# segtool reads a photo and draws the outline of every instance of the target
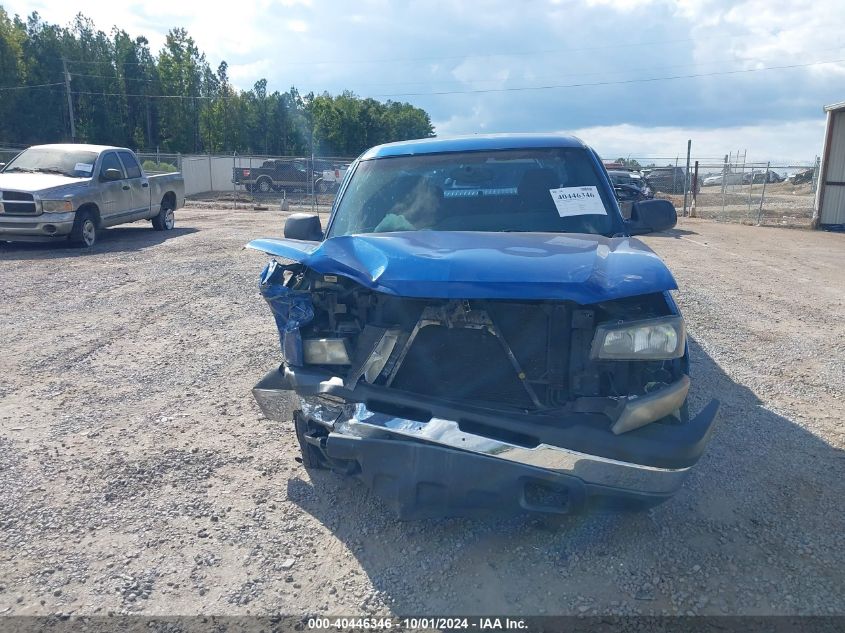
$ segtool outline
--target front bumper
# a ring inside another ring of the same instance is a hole
[[[572,414],[552,419],[537,416],[505,415],[485,410],[439,404],[409,394],[361,384],[347,391],[340,380],[311,370],[285,367],[269,373],[252,391],[267,418],[289,420],[287,391],[296,391],[302,398],[301,438],[329,464],[358,475],[404,519],[431,516],[473,516],[493,510],[563,513],[579,510],[588,505],[611,506],[635,500],[641,505],[653,505],[668,498],[677,490],[700,457],[712,432],[720,403],[713,401],[687,424],[676,426],[653,424],[616,436],[598,414]],[[536,502],[537,490],[552,503]]]
[[[44,213],[39,215],[19,216],[0,214],[0,241],[50,241],[67,237],[72,231],[75,215],[74,211],[66,213]]]

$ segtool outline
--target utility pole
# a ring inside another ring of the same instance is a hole
[[[66,91],[71,133],[71,138],[72,142],[76,142],[76,134],[72,98],[70,86],[70,75],[67,69],[66,59],[62,58],[64,74]]]
[[[687,214],[688,194],[690,182],[690,164],[691,142],[691,138],[688,142],[686,164],[685,174],[684,193],[684,199],[683,216],[686,218]]]

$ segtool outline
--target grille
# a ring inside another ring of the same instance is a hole
[[[420,329],[392,384],[396,388],[433,397],[483,403],[504,404],[522,408],[533,408],[533,404],[498,340],[485,330],[465,328],[450,328],[438,325],[431,325]]]
[[[6,201],[13,201],[32,202],[34,199],[33,194],[22,192],[8,191],[0,192],[0,198]]]
[[[11,215],[33,215],[37,212],[33,194],[28,193],[11,191],[2,191],[0,194],[4,213]]]

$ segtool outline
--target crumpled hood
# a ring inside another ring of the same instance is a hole
[[[334,237],[320,243],[286,239],[261,239],[250,242],[247,247],[301,263],[320,273],[342,275],[378,292],[405,297],[465,299],[532,299],[569,300],[585,304],[678,288],[674,278],[659,257],[639,240],[627,237],[617,238],[578,234],[469,232],[415,231]]]
[[[7,189],[36,193],[40,193],[49,189],[60,188],[69,185],[87,185],[91,180],[87,178],[80,178],[64,176],[60,174],[42,173],[10,172],[12,173],[0,173],[0,190]]]

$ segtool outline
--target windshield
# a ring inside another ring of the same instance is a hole
[[[78,150],[69,150],[54,148],[30,148],[21,153],[6,166],[4,172],[54,173],[72,177],[86,178],[91,177],[97,156],[97,152]]]
[[[600,176],[588,151],[581,148],[555,148],[549,149],[511,150],[408,156],[361,161],[338,205],[327,237],[353,234],[424,230],[501,232],[518,231],[603,234],[610,235],[623,231],[615,202],[608,198]]]

